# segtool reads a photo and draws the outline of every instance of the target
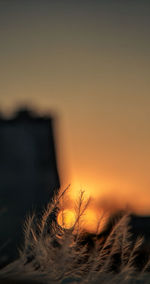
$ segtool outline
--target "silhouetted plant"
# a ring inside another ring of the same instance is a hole
[[[5,278],[18,279],[18,281],[29,281],[33,280],[42,283],[59,283],[63,284],[68,283],[115,283],[136,283],[137,279],[139,283],[149,283],[148,277],[146,273],[149,267],[150,262],[146,263],[141,273],[136,271],[136,258],[143,241],[140,237],[133,243],[129,225],[130,216],[126,213],[122,214],[117,218],[107,234],[102,233],[98,235],[87,234],[80,226],[80,219],[88,206],[90,201],[84,202],[84,193],[82,192],[78,203],[76,207],[77,216],[76,221],[71,229],[63,229],[57,222],[57,217],[59,210],[60,203],[64,195],[68,188],[60,195],[56,197],[47,207],[40,218],[36,218],[35,214],[27,218],[24,228],[24,243],[23,247],[20,251],[20,258],[1,270],[0,274],[1,278]]]

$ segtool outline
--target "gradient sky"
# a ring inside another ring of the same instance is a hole
[[[18,106],[25,104],[33,107],[42,112],[49,112],[56,116],[58,143],[58,156],[63,184],[71,183],[73,193],[82,187],[94,196],[99,196],[115,204],[123,204],[127,203],[141,213],[146,214],[150,213],[150,83],[150,1],[142,0],[79,0],[52,0],[20,0],[0,0],[0,102],[1,110],[9,113]]]

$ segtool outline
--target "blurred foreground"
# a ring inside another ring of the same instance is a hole
[[[92,284],[101,283],[150,283],[150,250],[144,251],[144,242],[141,237],[133,238],[131,227],[130,217],[127,213],[123,212],[118,213],[113,219],[108,222],[102,232],[97,235],[86,233],[80,226],[80,218],[89,204],[84,204],[84,209],[82,206],[82,200],[79,200],[77,209],[78,213],[76,220],[72,228],[68,229],[63,228],[56,222],[59,211],[60,203],[67,189],[59,196],[53,202],[49,203],[43,214],[40,218],[35,215],[30,216],[26,222],[24,238],[24,244],[23,248],[20,252],[20,257],[15,261],[4,268],[0,272],[1,283],[59,283],[63,284],[72,283],[88,283]]]

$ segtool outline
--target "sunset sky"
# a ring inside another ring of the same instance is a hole
[[[150,214],[150,1],[146,0],[57,0],[0,0],[0,105],[1,111],[10,113],[20,105],[27,105],[43,113],[48,112],[56,117],[56,130],[59,168],[63,187],[71,183],[72,196],[81,188],[94,196],[99,197],[100,202],[108,202],[115,206],[128,204],[139,213]]]

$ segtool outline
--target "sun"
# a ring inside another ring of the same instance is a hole
[[[66,210],[61,210],[58,215],[57,220],[58,223],[62,228],[69,229],[73,227],[76,221],[76,215],[74,211],[73,210],[65,209]]]

